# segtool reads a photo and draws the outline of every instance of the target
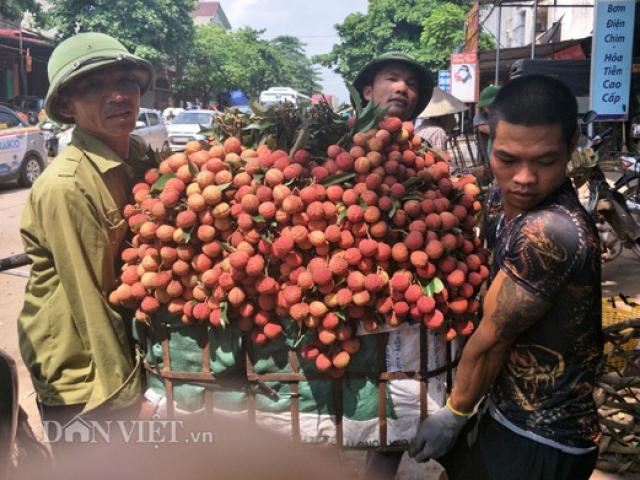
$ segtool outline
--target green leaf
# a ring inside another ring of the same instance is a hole
[[[444,285],[442,281],[437,277],[435,277],[432,281],[434,293],[438,294],[442,292],[444,288]]]
[[[228,302],[224,301],[220,303],[220,319],[222,328],[225,329],[229,324],[230,323],[228,317]]]
[[[364,132],[373,128],[376,127],[386,114],[389,108],[377,106],[373,102],[369,102],[362,111],[360,116],[357,116],[352,133]]]
[[[394,200],[392,203],[392,206],[388,214],[388,218],[393,218],[399,206],[399,204],[398,200]]]
[[[232,183],[233,182],[227,182],[229,183],[225,183],[218,185],[217,185],[220,190],[223,191],[227,189]]]
[[[340,222],[346,217],[347,209],[345,208],[339,213],[338,218],[338,222]]]
[[[355,105],[356,116],[358,116],[362,110],[362,101],[359,92],[355,88],[350,82],[345,82],[345,86],[349,92],[350,96],[352,100]]]
[[[150,145],[147,152],[147,158],[148,158],[153,161],[156,165],[158,165],[162,162],[162,158],[160,154],[157,150],[153,150]]]
[[[230,253],[232,253],[236,251],[236,249],[228,243],[224,242],[220,242],[220,244],[221,248]]]
[[[150,193],[154,193],[161,192],[164,188],[168,180],[172,178],[176,178],[176,177],[175,173],[167,173],[160,177],[152,186],[150,190]]]
[[[289,153],[289,157],[293,158],[296,151],[304,147],[307,143],[311,134],[311,130],[307,126],[303,126],[300,130],[297,137],[295,142]]]
[[[420,183],[422,183],[422,179],[419,177],[411,177],[409,178],[403,182],[403,185],[406,187],[404,188],[409,188]]]
[[[457,202],[457,200],[465,193],[461,190],[458,190],[457,188],[454,188],[447,198],[453,202]]]
[[[276,123],[272,122],[255,123],[255,122],[242,129],[245,130],[265,130],[272,127],[276,126]]]
[[[253,215],[252,218],[255,222],[265,222],[265,218],[261,215]]]
[[[433,297],[434,293],[434,291],[432,283],[431,282],[425,286],[423,286],[423,293],[428,296]]]
[[[320,183],[325,187],[346,182],[347,180],[354,179],[357,173],[353,172],[351,173],[344,173],[338,174],[328,177]]]
[[[189,159],[188,160],[188,165],[189,171],[194,178],[198,175],[199,171],[198,167]]]
[[[400,199],[403,201],[403,202],[409,200],[416,200],[420,201],[424,200],[424,196],[421,195],[417,193],[411,193],[413,194],[406,195]]]
[[[446,160],[443,154],[440,150],[425,146],[424,148],[425,150],[430,152],[437,157],[442,160]]]
[[[359,198],[359,201],[358,201],[361,208],[366,211],[368,208],[369,207],[367,203],[361,198]]]

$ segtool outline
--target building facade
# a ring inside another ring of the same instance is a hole
[[[535,22],[536,26],[535,31],[536,43],[548,43],[583,38],[591,35],[593,26],[594,0],[539,0]],[[495,2],[486,2],[482,7],[480,17],[483,30],[490,33],[497,39],[498,33],[498,17],[501,16],[500,41],[500,47],[505,48],[521,47],[531,44],[533,33],[534,1],[528,0],[513,2],[496,0]],[[572,7],[562,7],[563,3]]]
[[[199,25],[216,24],[230,31],[231,26],[219,2],[217,1],[206,1],[199,1],[197,8],[191,14],[195,25]]]

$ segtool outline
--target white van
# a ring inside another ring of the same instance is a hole
[[[294,105],[299,106],[305,104],[311,103],[311,98],[289,87],[273,87],[263,91],[259,94],[259,103],[263,106],[268,107],[272,105],[287,102],[291,103]]]

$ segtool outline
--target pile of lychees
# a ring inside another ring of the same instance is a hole
[[[420,322],[451,340],[457,335],[469,335],[475,327],[469,317],[478,310],[477,292],[488,275],[487,255],[475,233],[479,190],[472,175],[451,178],[449,165],[438,153],[422,150],[422,138],[413,135],[413,124],[386,116],[375,129],[354,135],[349,151],[335,144],[328,147],[325,158],[314,160],[306,150],[298,150],[291,158],[286,152],[261,146],[256,150],[244,148],[236,137],[207,147],[192,141],[184,153],[174,153],[145,174],[145,181],[133,187],[134,201],[124,212],[134,236],[130,246],[122,252],[121,284],[111,293],[109,301],[136,309],[136,319],[147,323],[160,308],[179,316],[184,323],[208,322],[215,328],[233,324],[260,346],[284,332],[280,320],[288,315],[308,334],[301,350],[304,358],[315,362],[318,369],[340,375],[360,346],[355,332],[359,325],[373,333],[385,322],[394,327],[405,321]]]

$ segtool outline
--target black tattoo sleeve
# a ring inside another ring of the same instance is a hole
[[[496,301],[496,308],[492,318],[496,326],[497,335],[504,340],[510,341],[515,339],[519,335],[542,318],[544,314],[551,305],[551,303],[543,298],[528,291],[523,287],[519,285],[506,275],[497,294]]]

